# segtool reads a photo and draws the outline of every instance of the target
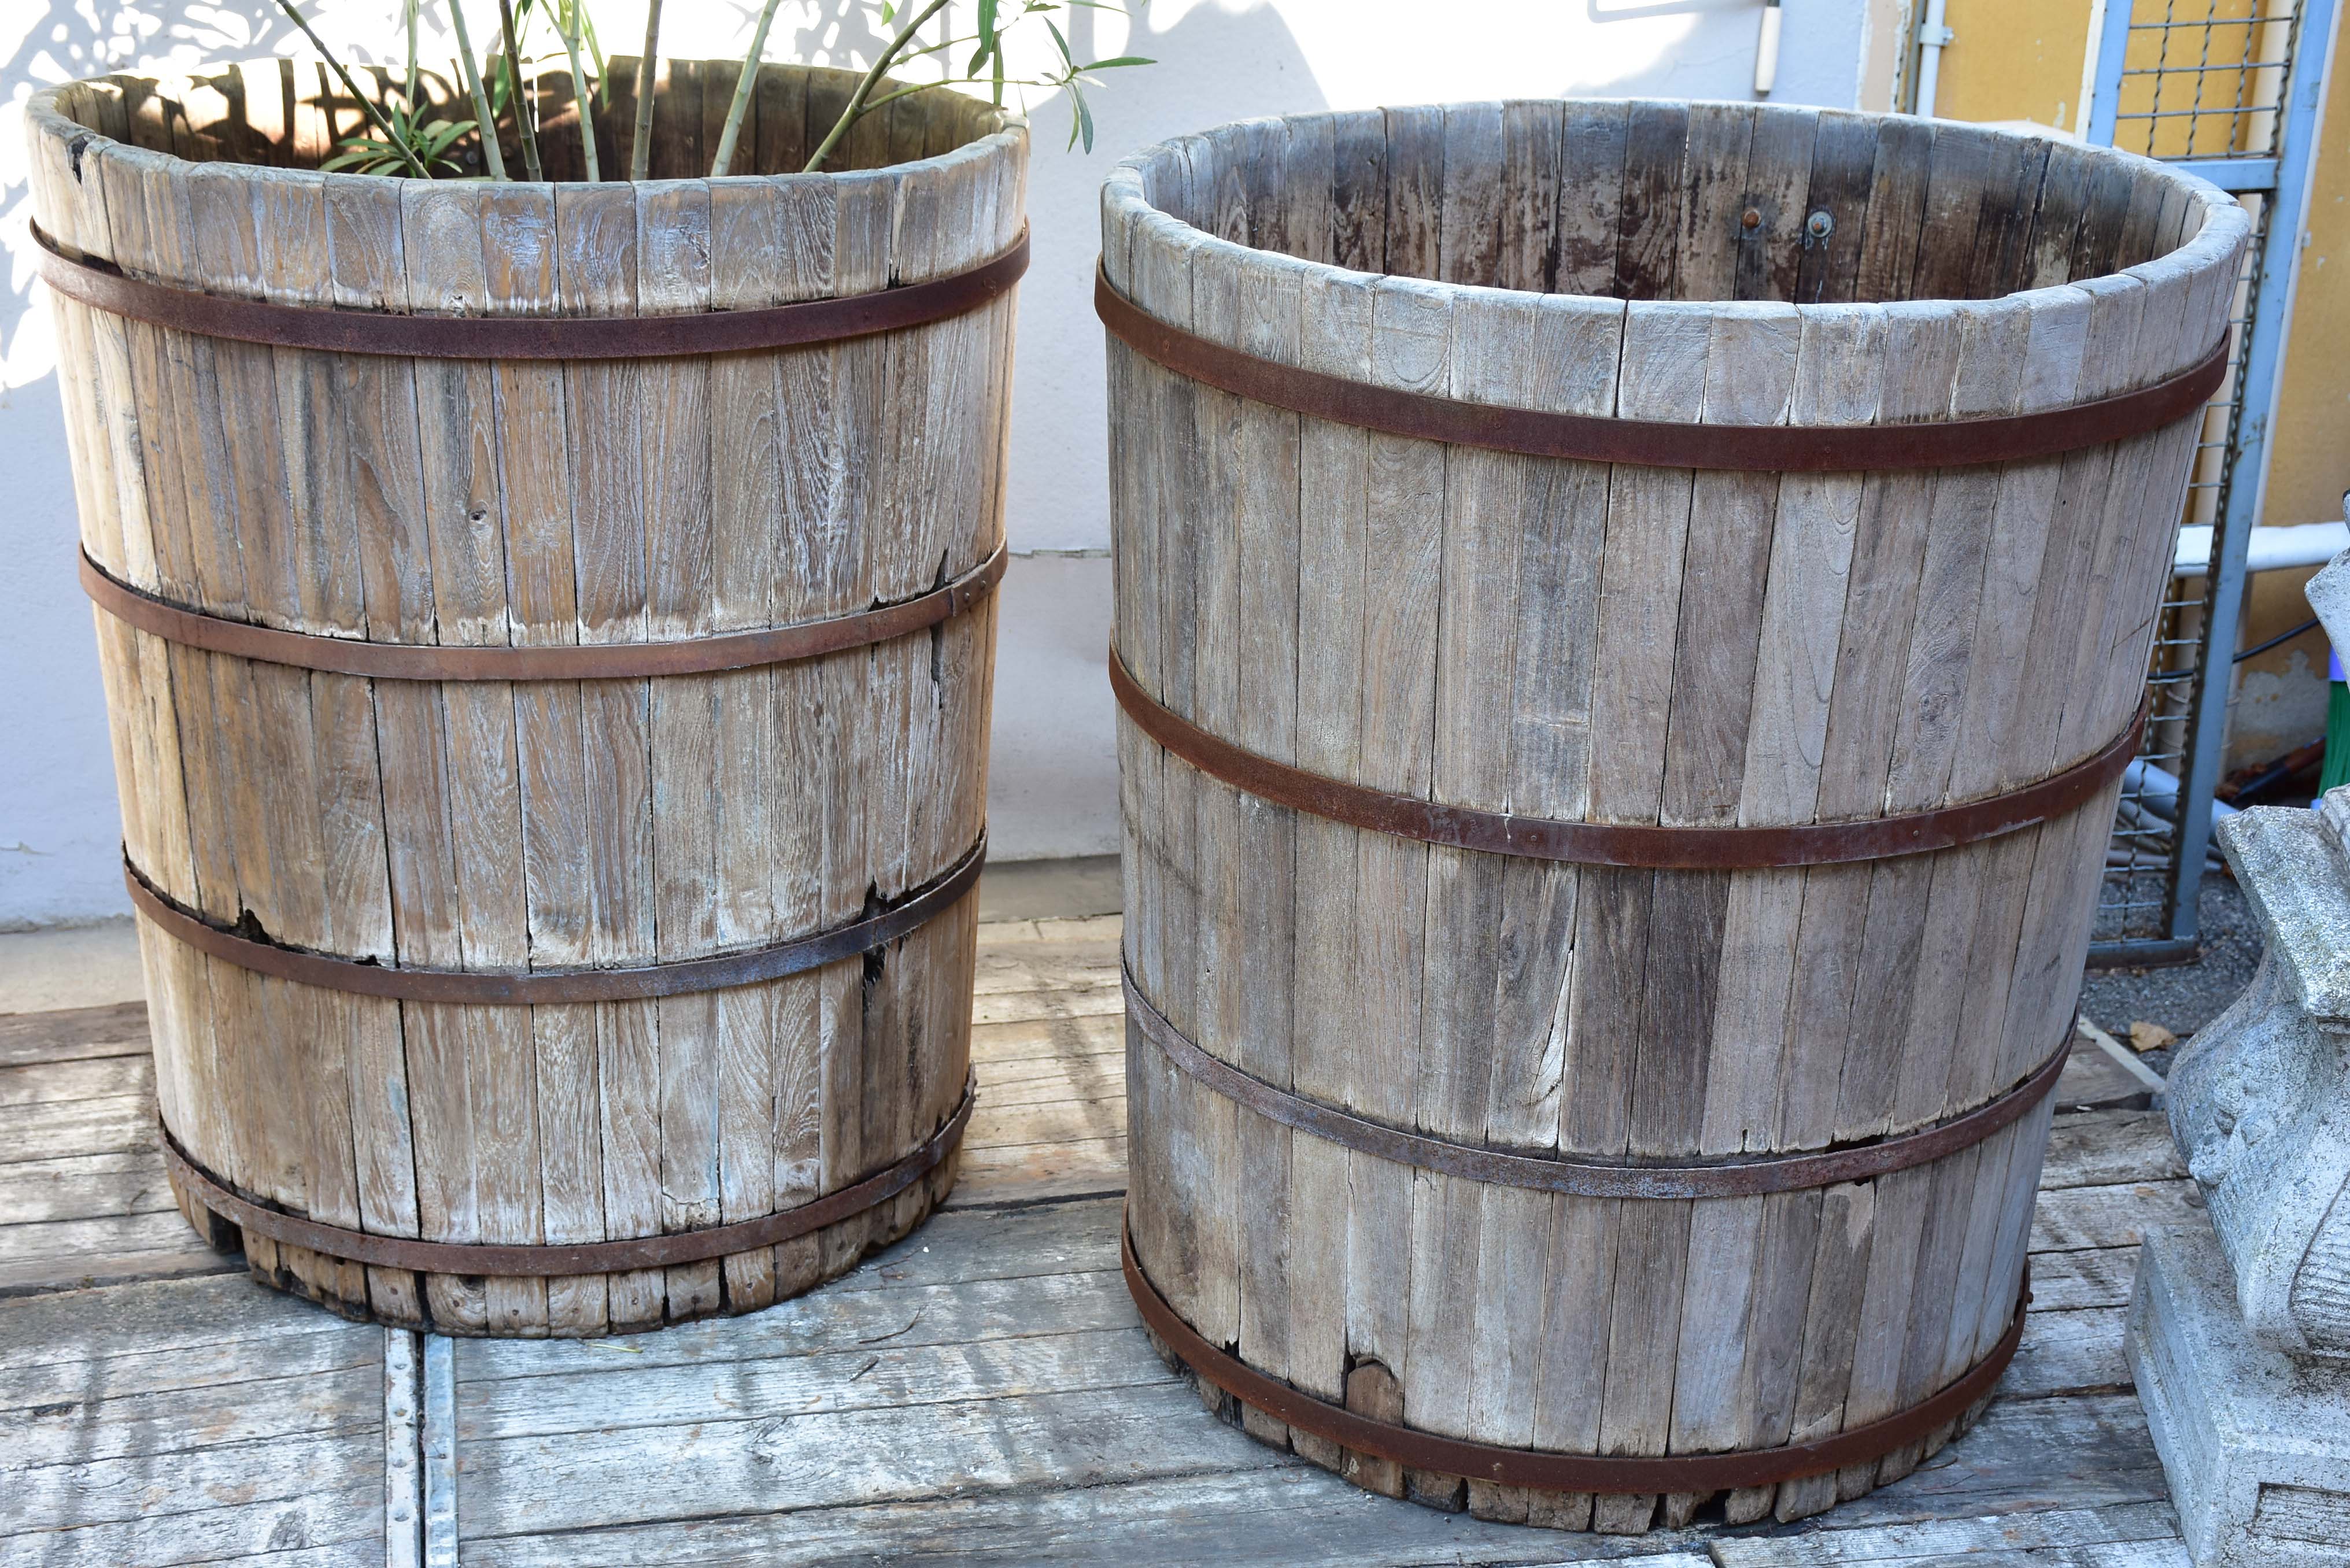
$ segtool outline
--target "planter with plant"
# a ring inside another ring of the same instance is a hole
[[[270,58],[164,81],[118,76],[42,91],[26,117],[123,810],[127,883],[140,914],[165,1151],[182,1210],[265,1280],[359,1316],[466,1334],[597,1334],[761,1305],[804,1290],[914,1226],[947,1191],[970,1106],[968,1044],[1006,415],[1027,132],[1003,104],[1003,21],[983,4],[969,64],[986,99],[892,80],[942,5],[914,6],[865,73],[760,64],[773,0],[745,61],[607,60],[578,3],[500,5],[491,53],[458,10],[455,68],[421,70],[411,0],[403,70]]]

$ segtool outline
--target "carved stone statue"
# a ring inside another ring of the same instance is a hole
[[[2262,963],[2247,992],[2181,1050],[2168,1084],[2168,1123],[2205,1199],[2210,1225],[2149,1235],[2142,1251],[2128,1332],[2127,1350],[2193,1558],[2200,1565],[2338,1565],[2350,1561],[2350,786],[2329,793],[2314,809],[2251,808],[2214,829],[2267,940]],[[2350,649],[2350,551],[2311,582],[2307,593],[2338,647]]]

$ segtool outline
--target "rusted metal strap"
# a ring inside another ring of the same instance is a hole
[[[2198,412],[2218,389],[2226,375],[2229,345],[2226,334],[2192,365],[2151,386],[2105,399],[2040,412],[1894,425],[1846,426],[1695,424],[1508,408],[1378,386],[1290,366],[1211,341],[1151,316],[1119,294],[1097,265],[1095,308],[1110,334],[1137,352],[1185,378],[1253,400],[1343,424],[1412,438],[1544,457],[1681,469],[1802,472],[1842,472],[1950,467],[2043,458],[2158,430]]]
[[[938,279],[839,297],[753,309],[631,317],[413,316],[277,304],[214,295],[135,279],[102,261],[68,257],[37,227],[36,267],[50,289],[105,313],[202,336],[334,353],[476,360],[645,358],[770,349],[851,338],[921,326],[977,309],[1009,291],[1029,265],[1029,236],[1024,223],[1014,244],[1001,255],[970,269]]]
[[[663,1267],[729,1255],[789,1241],[870,1209],[903,1190],[941,1163],[959,1143],[975,1104],[975,1083],[967,1082],[964,1096],[941,1127],[909,1155],[855,1184],[795,1208],[739,1222],[667,1234],[571,1244],[452,1243],[365,1232],[302,1217],[247,1197],[191,1158],[166,1125],[161,1128],[164,1157],[172,1176],[210,1210],[252,1233],[355,1262],[460,1276],[561,1276]]]
[[[1845,822],[1781,826],[1668,826],[1561,821],[1454,806],[1328,778],[1244,750],[1172,712],[1142,690],[1113,647],[1108,657],[1109,680],[1120,708],[1152,741],[1199,770],[1257,798],[1357,827],[1462,849],[1580,864],[1651,868],[1731,869],[1848,863],[1925,853],[2008,834],[2053,819],[2089,802],[2123,773],[2135,754],[2147,711],[2143,702],[2129,726],[2099,752],[2058,774],[2004,794],[1930,811]]]
[[[221,927],[163,894],[125,857],[125,881],[135,908],[164,933],[206,954],[258,973],[346,992],[407,1001],[482,1005],[517,1005],[626,1001],[719,990],[777,979],[873,951],[906,935],[959,901],[976,883],[986,857],[983,835],[949,871],[876,915],[776,945],[734,953],[630,968],[563,968],[518,972],[485,972],[390,966],[301,950]]]
[[[1859,1181],[1937,1160],[1981,1142],[2023,1117],[2053,1090],[2068,1054],[2069,1037],[2046,1062],[2019,1084],[1978,1108],[1912,1132],[1836,1148],[1691,1163],[1596,1162],[1560,1156],[1519,1154],[1418,1135],[1297,1095],[1220,1061],[1174,1027],[1141,992],[1129,971],[1124,975],[1126,1009],[1143,1034],[1170,1063],[1211,1091],[1278,1124],[1385,1160],[1480,1182],[1575,1196],[1651,1199],[1737,1198]]]
[[[1006,547],[1000,545],[983,563],[957,578],[915,598],[855,614],[782,627],[671,641],[524,647],[395,644],[295,632],[214,616],[172,603],[120,581],[82,554],[78,571],[85,591],[99,607],[119,620],[167,641],[259,661],[369,678],[427,681],[544,681],[641,679],[747,669],[807,659],[910,634],[962,615],[993,590],[1009,564]]]
[[[1122,1265],[1128,1287],[1146,1324],[1199,1376],[1252,1407],[1344,1449],[1437,1473],[1512,1486],[1573,1493],[1709,1493],[1814,1476],[1875,1459],[1924,1438],[1962,1417],[1991,1390],[2016,1351],[2031,1296],[2027,1264],[2013,1321],[1990,1354],[1953,1382],[1915,1407],[1819,1440],[1748,1451],[1648,1457],[1608,1457],[1525,1450],[1444,1437],[1358,1415],[1256,1371],[1193,1331],[1144,1275],[1135,1254],[1130,1230],[1122,1230]]]

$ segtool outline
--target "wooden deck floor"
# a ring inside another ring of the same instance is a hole
[[[1117,1241],[1124,1147],[1116,919],[983,927],[976,1054],[983,1096],[952,1204],[916,1236],[816,1294],[762,1314],[605,1342],[459,1342],[355,1325],[247,1282],[237,1262],[202,1249],[171,1205],[154,1150],[143,1013],[137,1005],[0,1017],[0,1566],[213,1563],[566,1565],[692,1563],[1523,1563],[1639,1560],[1653,1568],[1968,1563],[1971,1568],[2187,1568],[2161,1474],[2121,1355],[2122,1321],[2141,1228],[2194,1219],[2190,1190],[2158,1116],[2125,1106],[2060,1115],[2033,1240],[2035,1300],[2022,1349],[1982,1425],[1906,1481],[1798,1526],[1602,1538],[1496,1525],[1373,1498],[1217,1423],[1149,1352],[1118,1276]],[[2068,1106],[2129,1094],[2084,1067],[2060,1092]]]

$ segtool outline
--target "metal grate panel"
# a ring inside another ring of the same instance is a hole
[[[2124,784],[2093,933],[2092,963],[2158,962],[2192,958],[2196,950],[2197,898],[2209,851],[2210,802],[2223,749],[2248,531],[2257,522],[2267,427],[2292,278],[2293,249],[2333,21],[2333,0],[2106,0],[2088,140],[2184,164],[2237,193],[2254,223],[2231,316],[2229,377],[2207,410],[2179,522],[2213,529],[2208,568],[2200,576],[2172,577],[2158,623],[2147,688],[2152,714],[2139,759]]]

